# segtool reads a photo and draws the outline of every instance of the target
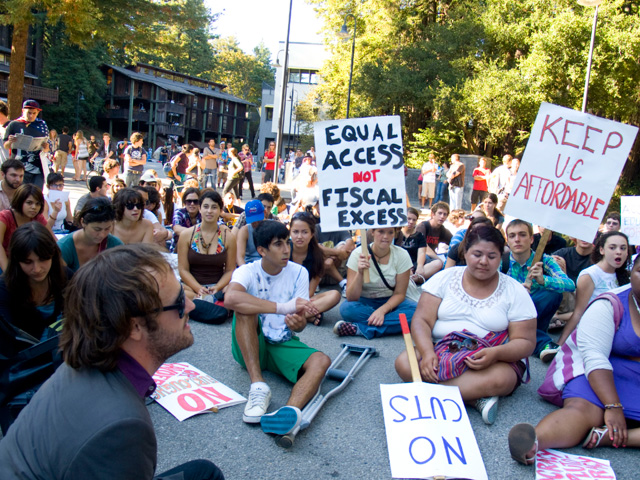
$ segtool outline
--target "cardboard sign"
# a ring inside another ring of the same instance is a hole
[[[549,449],[538,451],[536,458],[536,480],[563,480],[586,479],[615,480],[616,476],[608,460],[599,459],[590,457],[569,454],[559,451]]]
[[[484,464],[459,391],[457,387],[423,383],[407,383],[403,384],[380,385],[392,478],[432,478],[437,475],[446,478],[461,478],[477,480],[488,480]]]
[[[621,231],[629,237],[630,244],[635,245],[640,245],[640,196],[621,196]]]
[[[505,213],[512,216],[585,241],[593,240],[604,214],[636,136],[638,128],[544,102],[540,108],[517,175],[512,187]]]
[[[213,406],[218,409],[246,402],[244,397],[200,370],[187,363],[166,363],[161,366],[153,376],[157,386],[156,390],[151,397],[166,409],[180,421],[200,413],[210,412]]]
[[[400,117],[395,116],[375,117],[326,121],[315,123],[314,130],[320,196],[321,228],[323,232],[401,226],[407,223],[407,212],[403,152]]]

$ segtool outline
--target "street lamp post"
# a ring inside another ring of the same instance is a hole
[[[353,72],[354,58],[355,48],[355,44],[357,29],[357,17],[350,13],[346,15],[345,14],[343,26],[338,34],[340,37],[345,39],[349,37],[349,34],[346,22],[349,16],[354,20],[354,25],[352,37],[352,41],[351,58],[349,80],[347,99],[346,114],[346,118],[349,119],[350,109],[350,102],[352,83]]]
[[[294,104],[294,92],[296,95],[296,101],[298,96],[294,85],[292,85],[292,90],[290,98],[291,102],[290,113],[289,130],[288,133],[288,148],[291,149],[291,135],[292,137],[291,130],[292,120]]]
[[[577,3],[583,6],[595,6],[592,29],[587,69],[585,80],[585,84],[583,100],[582,107],[582,112],[585,113],[587,104],[588,93],[593,54],[597,21],[599,4],[603,1],[601,0],[577,0]]]
[[[278,132],[276,140],[276,150],[274,172],[275,176],[274,183],[278,183],[280,170],[279,165],[279,158],[282,152],[284,143],[283,141],[284,119],[284,111],[286,103],[286,95],[288,80],[289,45],[292,9],[293,0],[290,0],[289,13],[286,39],[284,51],[283,82],[282,83],[280,105],[280,110],[278,126]]]

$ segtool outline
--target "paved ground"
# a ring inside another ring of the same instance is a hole
[[[242,423],[242,406],[232,407],[179,422],[158,404],[152,403],[149,407],[158,438],[158,472],[192,459],[206,458],[215,462],[230,480],[254,478],[279,480],[336,478],[347,479],[382,479],[391,478],[378,384],[400,383],[392,363],[405,346],[400,337],[390,337],[369,341],[359,337],[349,337],[349,342],[374,346],[380,352],[380,357],[371,359],[345,391],[328,402],[309,428],[299,435],[292,449],[284,450],[276,445],[272,437],[263,433],[260,428]],[[555,407],[541,400],[535,392],[544,377],[545,368],[539,360],[533,359],[531,363],[533,381],[524,385],[512,396],[501,400],[498,418],[494,426],[485,426],[476,410],[469,410],[469,415],[490,480],[534,479],[534,470],[515,463],[509,456],[507,444],[508,430],[516,423],[526,421],[535,423]],[[249,382],[247,374],[232,358],[230,348],[231,323],[213,326],[191,322],[196,343],[170,360],[189,362],[245,396],[248,392]],[[339,317],[338,308],[326,313],[323,325],[316,327],[311,325],[300,335],[302,340],[333,357],[338,355],[342,341],[330,330]],[[610,459],[619,480],[638,480],[638,452],[605,448],[589,452],[576,447],[568,452]],[[283,379],[267,373],[266,378],[273,392],[271,409],[285,405],[291,386]],[[77,198],[87,190],[81,185],[67,180],[66,188],[72,192],[72,198]],[[157,163],[149,166],[160,170]]]

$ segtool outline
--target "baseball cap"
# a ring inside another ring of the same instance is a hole
[[[23,102],[22,108],[25,109],[25,108],[41,110],[40,106],[38,102],[34,100],[27,100]]]
[[[141,176],[140,180],[146,182],[158,182],[159,180],[149,171],[145,171],[143,175]]]
[[[245,209],[246,222],[249,224],[258,221],[264,220],[264,206],[260,200],[252,200],[246,204]]]

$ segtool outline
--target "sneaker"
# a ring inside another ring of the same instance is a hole
[[[495,421],[497,416],[498,404],[499,396],[493,396],[491,397],[484,397],[477,400],[475,407],[478,412],[481,413],[483,421],[488,425],[492,425]]]
[[[339,336],[354,336],[358,334],[357,328],[355,324],[347,322],[343,320],[339,320],[334,326],[333,329],[333,333]]]
[[[243,419],[244,423],[260,423],[260,419],[266,412],[270,403],[271,397],[271,392],[269,387],[264,382],[256,386],[252,386],[249,393],[247,403],[244,410]]]
[[[263,415],[260,421],[263,432],[279,435],[287,435],[296,429],[300,424],[302,418],[302,414],[299,408],[291,406],[285,406],[272,413]]]
[[[347,283],[345,282],[343,286],[342,284],[341,290],[341,294],[343,298],[346,298],[347,296]]]
[[[557,344],[553,342],[549,342],[543,349],[539,354],[539,358],[543,363],[547,363],[551,361],[555,356],[561,347]]]

